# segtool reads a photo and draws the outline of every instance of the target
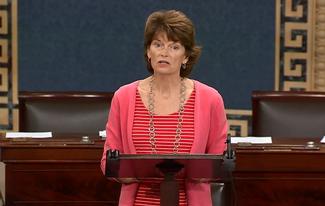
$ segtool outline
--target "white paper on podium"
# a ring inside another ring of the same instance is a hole
[[[272,138],[270,137],[231,137],[231,143],[244,143],[261,144],[268,144],[272,143]]]
[[[51,138],[52,136],[52,132],[6,132],[6,138]]]
[[[323,143],[325,143],[325,137],[324,135],[320,142]]]

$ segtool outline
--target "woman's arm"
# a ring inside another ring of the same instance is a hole
[[[225,109],[223,100],[220,94],[218,93],[217,93],[214,98],[211,106],[211,112],[210,127],[207,146],[206,153],[217,154],[223,154],[226,148],[226,142],[228,126],[227,121]]]

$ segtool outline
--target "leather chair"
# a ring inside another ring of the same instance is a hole
[[[107,121],[107,118],[113,93],[95,92],[19,92],[19,130],[25,132],[48,131],[52,131],[53,133],[64,134],[94,134],[98,135],[98,132],[105,129],[105,125]]]
[[[286,91],[254,91],[252,94],[252,112],[253,116],[252,127],[252,136],[258,136],[297,137],[323,137],[325,134],[325,93],[319,92]]]

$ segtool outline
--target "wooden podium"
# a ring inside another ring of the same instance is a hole
[[[279,139],[273,138],[275,144],[267,145],[240,145],[235,148],[236,158],[235,170],[233,173],[233,178],[236,194],[236,205],[241,206],[253,206],[257,205],[270,206],[301,206],[305,205],[320,206],[325,205],[325,147],[319,143],[320,139],[289,139],[283,138]],[[315,142],[315,146],[308,146],[306,143],[313,140]]]
[[[107,150],[106,178],[135,178],[141,181],[148,178],[164,178],[160,186],[161,206],[174,206],[178,205],[178,186],[175,180],[176,175],[181,178],[188,179],[195,181],[202,178],[212,181],[220,180],[222,177],[222,171],[221,171],[223,160],[223,156],[219,155],[206,155],[178,154],[173,155],[173,154],[160,155],[156,154],[143,155],[127,154],[119,154],[118,151]]]

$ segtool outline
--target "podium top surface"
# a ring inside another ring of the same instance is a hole
[[[163,177],[162,171],[161,167],[166,168],[171,170],[176,169],[173,167],[180,167],[180,170],[177,174],[178,177],[183,178],[199,178],[216,179],[220,176],[223,159],[223,155],[199,154],[154,154],[142,155],[122,154],[115,158],[107,158],[106,173],[106,177],[123,178],[136,178],[140,179],[153,178],[159,178]]]

